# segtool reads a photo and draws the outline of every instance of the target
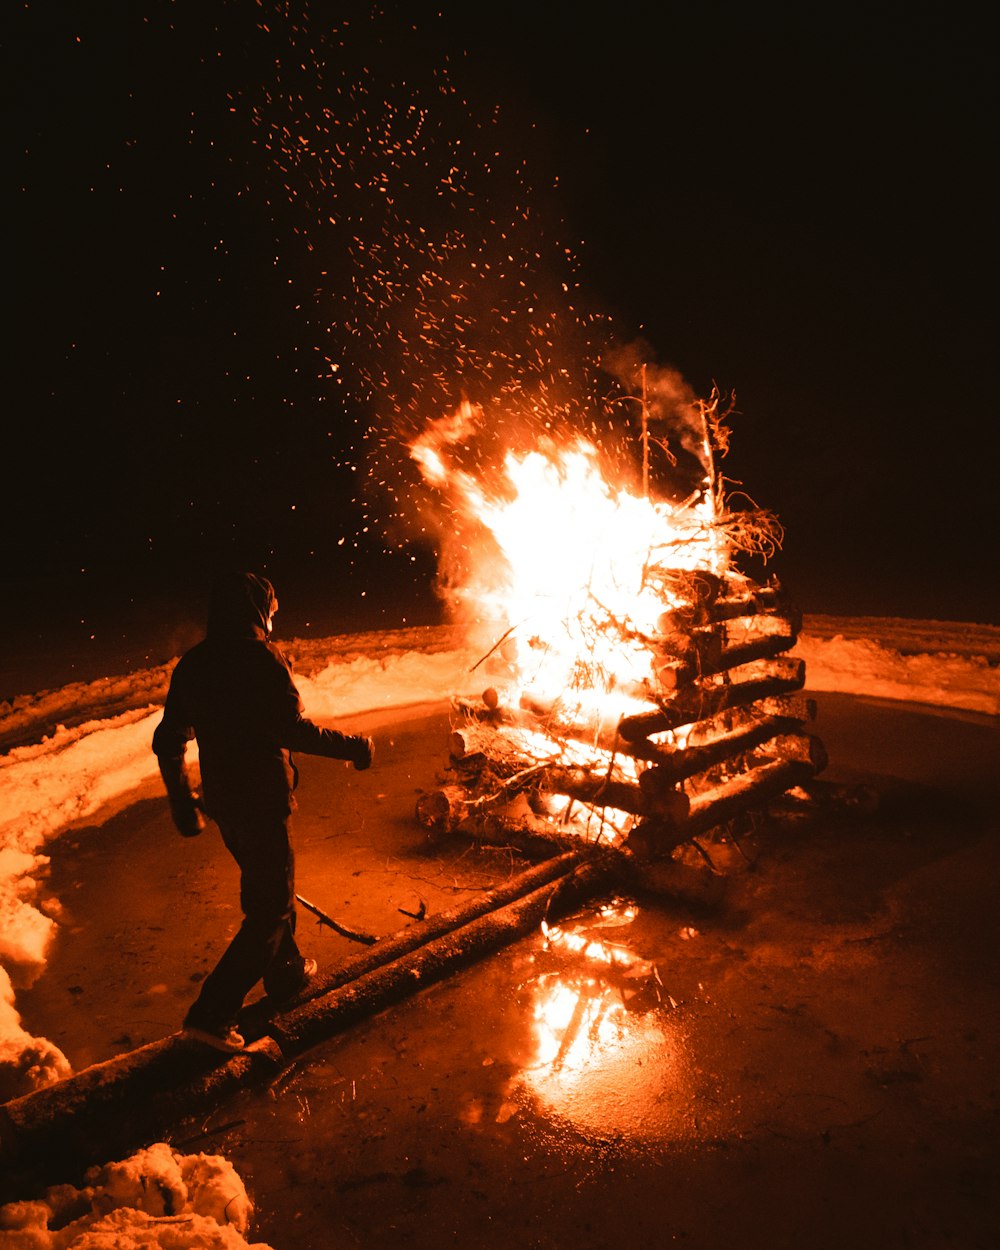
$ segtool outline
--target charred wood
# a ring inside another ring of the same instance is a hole
[[[726,643],[724,634],[714,629],[660,636],[650,641],[650,649],[654,655],[666,655],[671,658],[667,663],[678,665],[686,665],[693,669],[704,669],[719,662]]]
[[[767,714],[791,718],[804,724],[815,720],[818,712],[818,704],[814,698],[800,694],[790,694],[762,700],[759,705],[761,711]]]
[[[719,825],[750,808],[759,806],[784,791],[811,779],[815,772],[815,767],[808,759],[773,760],[736,777],[714,790],[692,800],[690,815],[683,828],[684,840],[688,839]]]
[[[719,622],[715,628],[722,627],[729,643],[733,644],[769,634],[784,634],[797,639],[802,629],[802,612],[789,604],[777,611],[757,614],[753,616],[732,618],[725,622]]]
[[[820,738],[814,735],[798,733],[790,733],[776,737],[762,746],[759,754],[765,758],[775,760],[796,760],[810,764],[814,774],[822,772],[827,766],[829,761],[826,749]]]

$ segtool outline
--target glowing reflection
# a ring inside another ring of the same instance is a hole
[[[607,904],[594,918],[565,929],[543,927],[545,945],[535,960],[541,971],[531,980],[532,1054],[517,1080],[525,1092],[534,1096],[549,1113],[567,1119],[580,1129],[643,1136],[676,1136],[689,1134],[689,1068],[683,1038],[672,1013],[676,1005],[662,985],[656,967],[622,943],[598,932],[603,927],[626,928],[636,916],[634,905]]]

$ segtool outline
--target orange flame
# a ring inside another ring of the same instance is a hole
[[[614,693],[608,713],[617,716],[627,709],[628,695],[651,677],[648,639],[665,609],[682,604],[673,586],[677,572],[707,570],[721,576],[730,563],[730,546],[724,530],[717,525],[720,498],[707,474],[702,490],[679,505],[656,500],[615,481],[610,467],[595,444],[579,435],[557,447],[550,439],[524,451],[507,451],[500,470],[491,478],[462,469],[456,453],[474,434],[482,412],[466,402],[452,415],[431,423],[409,449],[428,483],[447,494],[452,524],[448,593],[454,614],[484,627],[483,637],[512,636],[503,653],[512,664],[511,684],[565,699],[573,691],[582,711],[592,714]]]

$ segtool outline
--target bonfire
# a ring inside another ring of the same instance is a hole
[[[531,446],[508,450],[490,471],[471,472],[462,453],[484,417],[472,404],[428,425],[409,449],[425,480],[447,504],[451,528],[443,565],[444,589],[454,616],[478,630],[484,653],[475,670],[483,679],[481,697],[455,696],[448,766],[439,787],[421,796],[416,815],[427,828],[460,830],[480,839],[576,846],[582,842],[649,858],[666,857],[686,842],[708,855],[698,836],[722,829],[733,835],[737,820],[775,797],[805,785],[826,764],[822,744],[806,730],[815,708],[801,696],[805,665],[791,656],[801,618],[776,578],[757,583],[738,568],[741,557],[769,558],[780,543],[781,529],[774,516],[752,505],[736,509],[715,466],[728,447],[728,406],[717,393],[688,405],[684,430],[689,461],[700,475],[683,499],[655,493],[650,481],[650,437],[643,404],[641,474],[627,471],[583,435],[538,439]],[[678,461],[663,443],[668,467]]]

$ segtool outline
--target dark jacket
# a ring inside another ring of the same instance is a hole
[[[371,740],[321,728],[307,718],[289,665],[278,648],[267,639],[267,625],[277,604],[270,582],[253,574],[240,574],[219,583],[212,595],[206,637],[179,660],[172,675],[162,719],[154,732],[153,745],[178,827],[185,833],[199,820],[184,762],[185,744],[197,738],[205,811],[219,822],[238,820],[245,814],[285,816],[292,808],[296,776],[290,753],[296,751],[350,761],[363,768],[370,762]]]

